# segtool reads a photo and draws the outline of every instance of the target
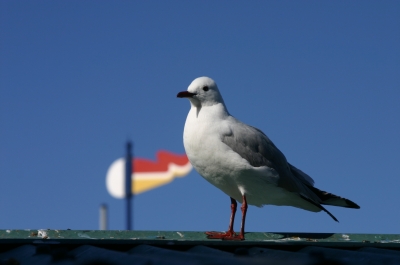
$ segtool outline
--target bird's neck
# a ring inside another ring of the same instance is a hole
[[[230,115],[224,103],[222,102],[223,103],[219,103],[209,106],[204,106],[200,105],[196,106],[197,105],[192,104],[191,111],[196,117],[197,118],[201,118],[210,117],[213,119],[223,119],[229,116]]]

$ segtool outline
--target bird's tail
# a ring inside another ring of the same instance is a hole
[[[342,207],[358,209],[360,208],[360,206],[348,199],[329,193],[325,191],[320,190],[312,186],[308,186],[309,189],[318,196],[321,200],[321,204],[328,205],[338,206]]]

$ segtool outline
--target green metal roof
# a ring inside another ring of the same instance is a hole
[[[228,241],[207,239],[204,232],[164,231],[107,231],[85,230],[52,230],[40,229],[38,230],[0,230],[0,264],[23,264],[60,265],[105,264],[112,265],[143,264],[163,265],[196,264],[218,265],[222,264],[241,265],[271,264],[282,265],[290,264],[307,265],[323,264],[362,265],[400,264],[400,235],[390,234],[360,234],[338,233],[287,233],[253,232],[246,233],[246,241]]]
[[[98,230],[52,230],[40,229],[38,230],[0,230],[0,244],[5,243],[25,243],[70,244],[136,244],[163,245],[186,245],[225,246],[236,245],[249,246],[253,245],[264,246],[276,245],[285,246],[317,246],[346,248],[363,247],[379,247],[400,249],[400,234],[362,234],[340,233],[290,233],[278,232],[274,233],[268,232],[247,232],[245,241],[228,241],[207,239],[204,232],[174,231],[138,231],[108,230],[104,231]]]

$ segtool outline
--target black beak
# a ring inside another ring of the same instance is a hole
[[[179,92],[177,95],[178,98],[190,98],[194,96],[195,94],[196,96],[196,93],[192,93],[187,91],[181,91],[183,92]]]

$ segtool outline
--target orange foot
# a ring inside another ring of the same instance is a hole
[[[206,233],[208,239],[214,239],[231,240],[244,240],[244,235],[240,234],[238,235],[234,232],[226,231],[228,232],[219,232],[211,231],[209,232],[205,232],[205,235]]]

